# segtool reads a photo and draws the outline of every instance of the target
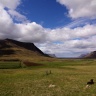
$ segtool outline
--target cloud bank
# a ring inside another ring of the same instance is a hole
[[[92,18],[96,18],[96,11],[95,13],[96,9],[96,0],[56,0],[56,1],[65,6],[66,6],[69,11],[69,16],[73,18],[87,17],[90,18],[88,17]]]
[[[6,7],[10,9],[16,9],[19,4],[20,4],[20,0],[0,0],[0,6],[4,7],[2,8]]]
[[[54,53],[58,56],[63,56],[67,57],[76,56],[80,55],[82,53],[91,51],[96,50],[96,44],[93,42],[96,41],[96,26],[95,24],[91,25],[92,24],[86,24],[85,26],[81,27],[72,28],[68,27],[56,28],[55,29],[45,28],[41,25],[36,23],[37,22],[31,22],[23,15],[16,11],[16,8],[20,5],[21,1],[19,0],[9,1],[11,0],[1,0],[0,3],[0,39],[3,39],[8,38],[26,42],[34,42],[43,52],[50,53]],[[71,0],[57,0],[59,3],[64,5],[69,9],[69,13],[70,17],[74,18],[85,17],[90,17],[95,18],[96,14],[95,10],[96,10],[95,4],[96,4],[95,0],[82,0],[84,1],[78,0],[73,0],[73,2],[68,2]],[[14,19],[16,19],[19,23],[14,22]],[[73,25],[68,24],[71,26]],[[87,4],[88,2],[88,6]],[[7,11],[6,9],[7,7]]]

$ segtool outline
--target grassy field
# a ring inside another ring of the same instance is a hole
[[[23,67],[21,66],[21,62],[19,61],[14,61],[16,62],[12,61],[7,61],[3,62],[5,61],[0,61],[0,69],[15,69]]]
[[[86,82],[90,80],[90,79],[94,79],[95,82],[96,80],[96,60],[77,59],[51,59],[47,61],[40,61],[36,63],[44,64],[41,66],[33,66],[24,68],[10,69],[0,69],[0,96],[96,96],[96,84],[93,85],[88,88],[85,88],[86,84]],[[50,83],[51,84],[55,85],[55,87],[49,87]],[[16,64],[11,62],[14,66],[18,66]],[[51,69],[51,74],[48,74],[46,73],[50,72]],[[1,64],[0,66],[4,63],[0,63]],[[5,66],[7,63],[4,65]]]

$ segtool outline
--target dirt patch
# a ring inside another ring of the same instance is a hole
[[[12,62],[16,61],[20,62],[20,60],[18,59],[0,59],[0,61],[7,61],[9,62],[14,61]]]
[[[32,62],[26,61],[24,61],[23,64],[25,64],[27,66],[44,66],[44,64],[40,64]]]

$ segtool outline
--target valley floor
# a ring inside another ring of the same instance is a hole
[[[44,61],[38,62],[44,64],[44,66],[36,66],[23,68],[15,69],[0,69],[0,96],[96,96],[96,84],[93,85],[87,88],[86,89],[86,84],[90,79],[94,79],[94,82],[96,82],[96,60],[77,60],[79,59],[73,60],[67,60],[63,59],[65,60],[49,61]],[[54,86],[51,86],[52,85]]]

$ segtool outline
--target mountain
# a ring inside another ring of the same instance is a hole
[[[45,54],[38,48],[32,43],[27,43],[14,40],[10,39],[6,39],[4,40],[0,40],[0,59],[3,58],[8,58],[6,59],[11,58],[9,59],[14,58],[21,59],[24,58],[22,59],[27,58],[32,58],[30,59],[35,58],[45,57],[49,56]]]
[[[78,57],[80,58],[83,58],[87,55],[89,54],[87,53],[86,54],[82,54]]]
[[[84,56],[84,58],[95,59],[96,57],[96,51],[94,51]]]
[[[55,57],[57,56],[54,54],[46,54],[50,57],[56,58]]]

